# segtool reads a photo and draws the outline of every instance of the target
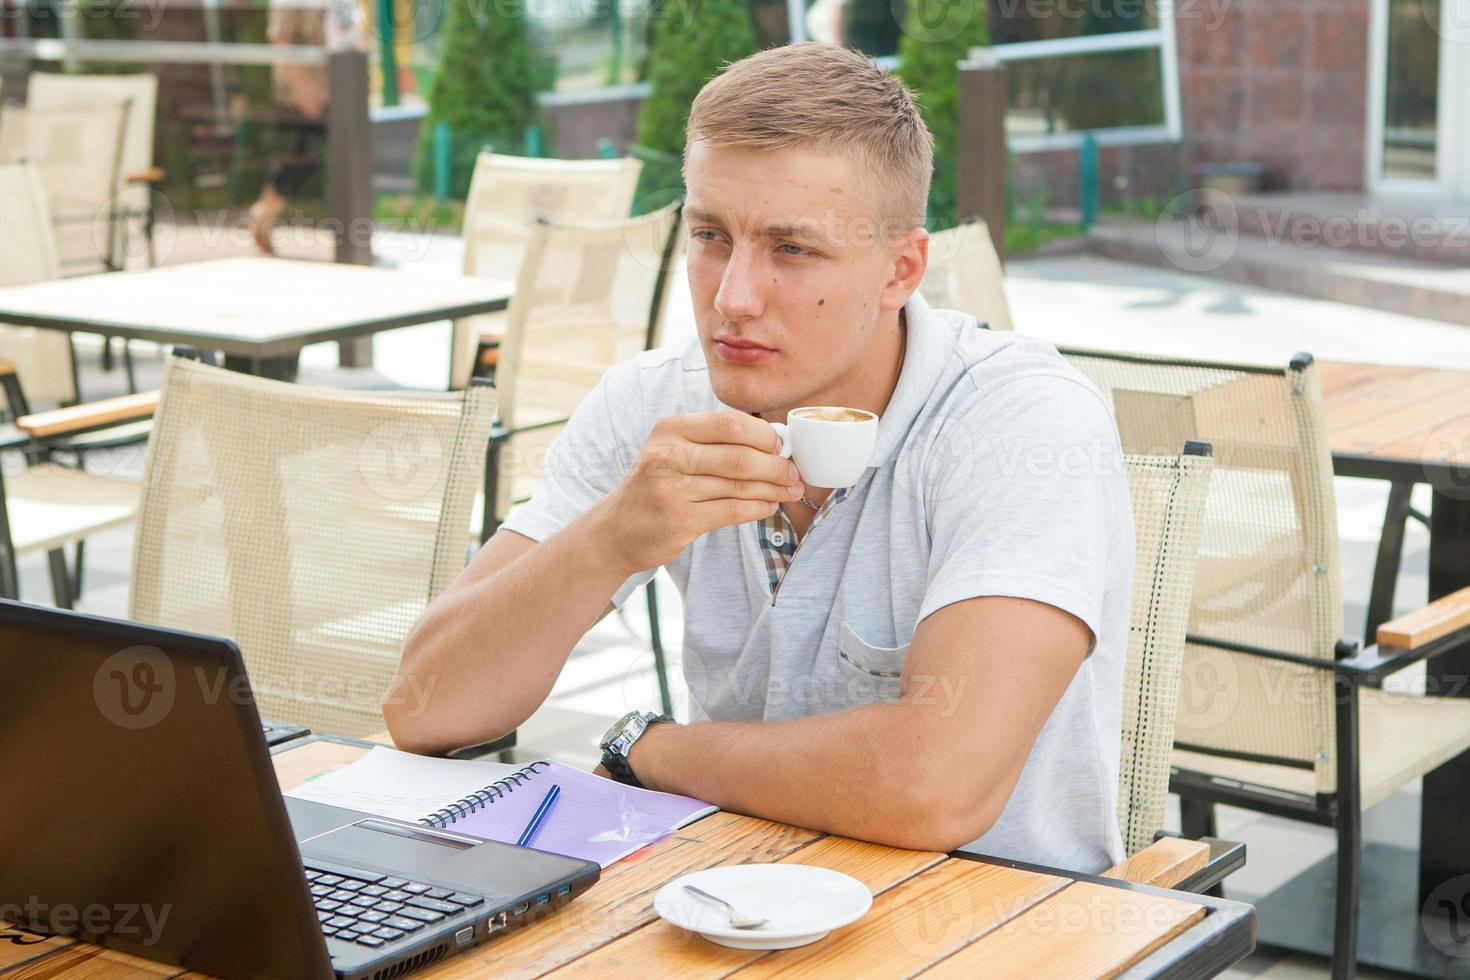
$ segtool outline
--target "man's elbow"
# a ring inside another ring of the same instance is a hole
[[[889,826],[884,828],[883,843],[918,850],[949,852],[984,835],[998,819],[1005,802],[993,800],[995,794],[982,789],[951,785],[911,786],[899,795],[899,804],[889,815]]]
[[[435,744],[430,726],[426,722],[425,706],[416,702],[410,677],[400,673],[395,678],[379,704],[385,724],[395,746],[405,751],[418,754],[432,754],[444,750],[443,746]]]

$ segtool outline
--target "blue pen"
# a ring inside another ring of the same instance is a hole
[[[536,834],[548,813],[559,796],[560,788],[558,784],[552,784],[524,830],[517,841],[517,846],[528,846]]]

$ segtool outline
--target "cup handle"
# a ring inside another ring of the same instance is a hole
[[[769,423],[776,432],[780,443],[777,453],[781,458],[789,459],[791,456],[791,449],[789,431],[788,427],[785,423],[777,422]]]

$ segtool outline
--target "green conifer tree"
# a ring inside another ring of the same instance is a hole
[[[955,176],[956,168],[958,63],[966,58],[971,47],[988,45],[987,4],[984,0],[913,0],[909,5],[899,46],[899,76],[913,89],[925,120],[934,136],[934,174],[929,201],[930,227],[947,227],[955,221]]]
[[[505,152],[520,152],[527,128],[536,117],[535,80],[523,0],[450,0],[442,30],[445,49],[428,97],[429,106],[420,130],[412,174],[423,191],[432,190],[434,177],[434,135],[437,122],[447,122],[451,132],[450,194],[459,199],[466,197],[476,156],[487,145]]]
[[[652,210],[683,192],[679,163],[684,149],[689,111],[701,87],[725,65],[755,52],[755,36],[746,4],[740,0],[697,0],[691,3],[664,2],[657,9],[648,58],[648,76],[653,91],[640,107],[636,143],[653,153],[646,160],[637,196],[640,210]]]

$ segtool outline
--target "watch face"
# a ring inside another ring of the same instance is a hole
[[[599,744],[600,749],[605,751],[623,732],[633,719],[638,718],[640,713],[635,710],[626,714],[613,724],[602,737]]]

